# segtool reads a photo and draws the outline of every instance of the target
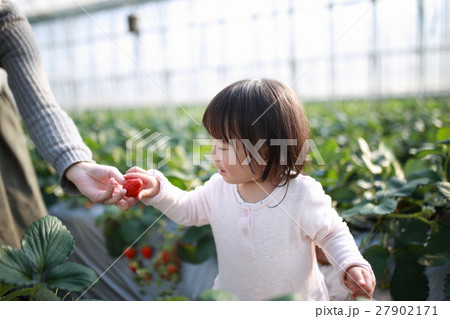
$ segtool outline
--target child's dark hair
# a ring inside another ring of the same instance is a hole
[[[243,141],[248,139],[253,146],[261,139],[265,140],[264,146],[260,148],[260,154],[265,160],[265,166],[259,178],[261,182],[268,180],[272,181],[284,176],[286,181],[300,174],[306,163],[306,156],[310,131],[303,105],[293,90],[278,81],[267,79],[250,79],[236,82],[226,87],[215,96],[206,108],[202,122],[209,134],[215,139],[219,139],[231,144],[231,140]],[[249,164],[253,172],[254,159],[243,144],[247,156],[248,154],[252,160]]]

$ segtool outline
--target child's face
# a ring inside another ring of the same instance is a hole
[[[238,139],[229,144],[224,141],[217,139],[213,139],[213,146],[210,154],[215,166],[218,170],[218,172],[223,178],[225,182],[232,184],[240,184],[250,182],[257,180],[261,169],[258,165],[253,165],[254,173],[251,170],[246,157],[242,144]]]

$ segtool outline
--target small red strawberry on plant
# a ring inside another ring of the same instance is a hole
[[[125,248],[124,251],[123,250],[125,256],[129,259],[133,259],[136,255],[136,250],[135,248],[131,246],[132,247]]]
[[[178,265],[174,264],[169,264],[167,267],[167,271],[169,276],[173,274],[178,273],[179,267]]]
[[[133,179],[127,179],[124,185],[123,184],[123,188],[127,190],[126,196],[131,197],[137,197],[142,189],[143,183],[141,179],[135,178],[131,178]]]
[[[152,247],[148,246],[142,246],[141,249],[141,255],[146,259],[150,259],[153,253],[153,251]]]
[[[164,263],[167,264],[170,262],[170,255],[168,251],[164,251],[161,253],[161,257]]]
[[[128,268],[134,273],[138,270],[138,266],[139,266],[137,262],[135,261],[130,261],[128,264]]]
[[[142,268],[138,268],[136,272],[137,276],[137,280],[141,281],[150,282],[151,280],[151,274],[149,269]]]

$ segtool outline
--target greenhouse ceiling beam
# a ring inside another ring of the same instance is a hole
[[[78,6],[72,7],[65,9],[57,10],[43,14],[42,13],[34,15],[30,14],[26,16],[31,23],[37,23],[59,19],[71,17],[80,15],[85,14],[85,10],[89,13],[93,13],[104,10],[113,9],[120,7],[132,7],[132,6],[150,2],[155,2],[168,1],[166,0],[132,0],[128,1],[118,0],[112,0],[108,1],[95,2],[91,4],[87,4],[83,6]]]

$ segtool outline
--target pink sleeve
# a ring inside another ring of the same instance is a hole
[[[317,245],[322,248],[329,261],[337,272],[341,283],[343,286],[346,270],[352,266],[359,266],[364,268],[374,276],[371,266],[362,256],[347,225],[332,206],[331,197],[324,193],[322,186],[317,181],[309,184],[305,195],[300,218],[300,224],[303,228],[303,233],[311,239]]]
[[[211,210],[210,207],[210,187],[208,187],[209,181],[204,184],[206,185],[199,186],[192,190],[185,191],[171,184],[169,180],[160,172],[156,170],[149,170],[148,174],[154,175],[160,182],[160,190],[158,194],[152,198],[141,200],[144,204],[153,206],[164,214],[176,223],[188,226],[199,226],[209,224],[209,220],[208,215]]]

